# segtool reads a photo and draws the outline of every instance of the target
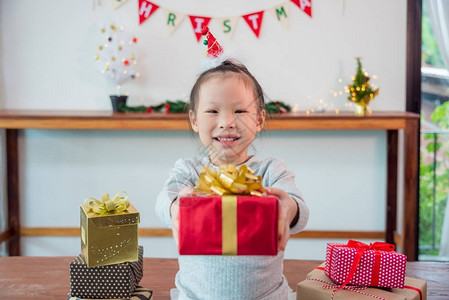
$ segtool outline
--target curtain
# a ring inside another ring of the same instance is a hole
[[[426,0],[429,16],[431,20],[435,38],[443,60],[447,69],[449,70],[449,0]],[[439,255],[444,257],[449,258],[449,195],[448,197],[443,222],[441,239]]]

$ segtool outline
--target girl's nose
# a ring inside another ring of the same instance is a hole
[[[224,114],[220,116],[219,127],[223,129],[231,129],[235,127],[235,116],[234,116],[231,114]]]

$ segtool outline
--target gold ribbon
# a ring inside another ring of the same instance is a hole
[[[222,196],[227,195],[248,195],[261,196],[265,191],[262,185],[262,177],[255,175],[253,170],[243,164],[239,169],[234,165],[228,165],[220,165],[215,172],[208,166],[204,167],[197,181],[194,190],[195,193],[204,194],[214,194]]]
[[[101,201],[98,200],[92,197],[86,198],[84,201],[85,205],[87,201],[89,201],[87,204],[94,213],[102,215],[109,213],[115,213],[119,214],[127,210],[130,205],[129,201],[127,200],[128,196],[125,191],[119,191],[111,200],[108,193],[101,196]],[[121,194],[125,194],[125,197],[120,196]]]
[[[222,199],[222,255],[237,255],[237,196],[223,196]]]

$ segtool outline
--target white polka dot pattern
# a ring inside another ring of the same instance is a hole
[[[86,263],[81,254],[70,263],[70,273],[71,295],[75,297],[86,298],[106,299],[115,298],[125,298],[129,299],[143,276],[143,247],[139,246],[138,262],[134,262],[88,268]]]
[[[351,247],[346,247],[346,244],[328,243],[326,253],[325,273],[336,283],[341,284],[345,281],[349,273],[358,250],[357,248]],[[380,264],[377,287],[400,288],[404,287],[406,263],[406,256],[395,251],[379,251],[380,255]],[[374,263],[375,265],[375,256],[376,250],[368,250],[364,252],[356,271],[349,284],[369,286],[372,286]]]

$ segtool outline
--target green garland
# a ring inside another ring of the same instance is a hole
[[[119,103],[118,108],[119,112],[147,112],[147,113],[164,111],[167,113],[184,113],[188,112],[188,104],[182,100],[170,101],[168,100],[163,103],[153,106],[143,106],[145,105],[137,106],[129,106],[123,103]]]
[[[146,106],[142,105],[138,106],[129,106],[124,103],[118,103],[118,109],[120,112],[139,113],[163,112],[170,113],[187,113],[189,105],[185,102],[181,100],[171,101],[168,100],[163,103],[153,106]],[[291,111],[291,106],[280,101],[272,101],[265,104],[265,109],[269,114],[273,114],[289,112]]]
[[[289,112],[291,111],[291,106],[287,104],[280,101],[272,101],[265,104],[265,109],[268,114],[273,114]]]

